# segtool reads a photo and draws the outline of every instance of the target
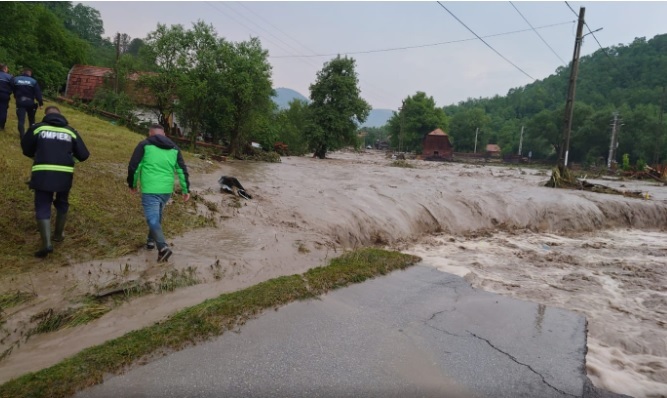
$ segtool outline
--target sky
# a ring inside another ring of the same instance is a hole
[[[621,1],[617,2],[509,1],[478,2],[474,1],[436,2],[413,1],[331,2],[304,1],[290,2],[161,2],[108,1],[82,3],[98,10],[104,23],[105,36],[113,36],[117,32],[129,34],[133,38],[143,38],[159,24],[180,24],[189,28],[197,19],[212,24],[220,37],[236,42],[258,36],[269,53],[274,88],[285,87],[293,89],[308,97],[310,85],[315,81],[317,71],[338,54],[352,56],[355,60],[362,97],[375,108],[398,109],[403,99],[421,90],[434,98],[438,106],[454,104],[467,99],[505,95],[509,90],[547,77],[571,61],[574,47],[577,17],[567,4],[578,14],[580,7],[585,7],[585,19],[590,30],[603,29],[584,38],[581,55],[591,54],[602,47],[630,43],[637,37],[649,38],[666,32],[667,2]],[[513,64],[509,63],[481,41],[475,38],[475,34]],[[379,50],[405,48],[399,50],[375,52]],[[469,28],[464,27],[454,16]]]

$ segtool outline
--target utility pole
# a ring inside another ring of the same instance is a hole
[[[114,91],[117,95],[118,94],[119,90],[119,68],[118,64],[120,56],[120,34],[118,31],[115,40],[115,44],[116,56],[114,66],[115,73],[114,80]]]
[[[563,141],[560,148],[559,153],[558,167],[562,172],[567,165],[569,152],[569,146],[572,124],[576,86],[576,81],[577,77],[580,51],[583,40],[582,32],[583,34],[585,7],[580,7],[576,38],[570,74],[567,101],[566,99],[564,126]]]
[[[664,138],[662,135],[662,129],[664,109],[666,89],[667,88],[663,85],[660,110],[659,117],[659,121],[657,129],[656,134],[654,157],[654,163],[659,165],[660,159],[660,152],[662,148],[664,142]]]
[[[521,156],[522,154],[522,146],[523,140],[524,126],[522,126],[521,130],[520,139],[518,155]]]
[[[476,128],[475,138],[474,149],[474,153],[476,153],[477,143],[478,134],[479,130],[479,127]]]
[[[399,144],[399,153],[402,153],[402,147],[404,130],[404,126],[405,114],[404,115],[405,107],[405,100],[402,101],[402,106],[400,110],[401,121],[400,123]]]
[[[617,147],[619,122],[618,116],[618,112],[614,112],[613,116],[614,118],[612,124],[612,130],[610,142],[610,146],[608,158],[607,166],[610,170],[613,160],[614,162],[616,158],[616,154],[615,152]]]

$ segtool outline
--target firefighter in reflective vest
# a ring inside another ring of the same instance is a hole
[[[21,144],[24,155],[34,159],[30,183],[30,188],[34,189],[35,195],[34,200],[37,223],[42,242],[41,248],[35,253],[36,257],[44,258],[54,250],[50,241],[61,242],[64,238],[64,230],[69,206],[68,197],[72,185],[75,159],[79,161],[84,161],[89,157],[89,153],[79,133],[73,128],[69,126],[67,121],[56,106],[50,106],[45,109],[45,116],[41,122],[32,126],[22,138]],[[55,231],[52,239],[50,224],[52,202],[56,209]]]

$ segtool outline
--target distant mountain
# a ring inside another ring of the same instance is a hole
[[[362,127],[380,127],[384,126],[393,115],[394,111],[389,109],[372,109],[366,121],[362,125]]]
[[[277,104],[280,109],[287,109],[291,101],[295,99],[301,100],[309,103],[310,101],[308,98],[296,91],[288,88],[275,88],[276,95],[273,97],[273,101]],[[362,127],[383,127],[393,115],[393,111],[389,109],[373,109],[370,113],[368,119],[363,123]]]
[[[306,97],[294,90],[287,88],[275,88],[276,95],[273,97],[273,101],[277,104],[280,109],[284,109],[289,108],[289,102],[295,99],[301,100],[307,102],[311,101]]]

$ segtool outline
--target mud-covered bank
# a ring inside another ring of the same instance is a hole
[[[413,162],[415,168],[390,167],[391,162],[380,153],[334,153],[331,159],[286,158],[279,164],[238,162],[222,164],[219,172],[192,176],[193,189],[213,205],[200,209],[217,220],[218,227],[198,230],[172,239],[174,254],[169,265],[156,265],[154,253],[140,249],[137,254],[117,259],[73,264],[67,267],[5,278],[0,283],[3,292],[16,288],[37,293],[37,299],[16,309],[6,326],[12,333],[0,343],[2,351],[31,326],[30,317],[43,309],[68,307],[84,294],[94,292],[113,281],[158,280],[170,270],[194,269],[200,283],[168,293],[134,298],[95,321],[83,326],[32,337],[15,348],[0,366],[0,381],[50,365],[84,348],[151,324],[178,310],[226,292],[234,291],[278,276],[300,273],[323,263],[346,248],[371,244],[405,245],[437,231],[471,239],[485,231],[529,230],[537,234],[587,232],[608,228],[662,229],[667,219],[667,207],[662,187],[649,183],[641,186],[653,195],[652,201],[610,195],[549,189],[540,185],[548,179],[547,171],[441,163]],[[254,198],[249,202],[218,193],[217,180],[223,174],[237,177]]]

